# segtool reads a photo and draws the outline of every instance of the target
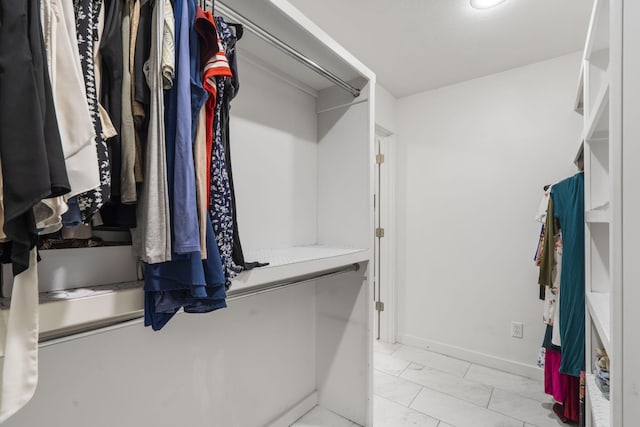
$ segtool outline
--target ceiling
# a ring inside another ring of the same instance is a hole
[[[379,82],[397,98],[521,66],[581,50],[584,46],[593,0],[509,0],[492,9],[476,10],[470,7],[469,0],[288,0],[293,4],[375,72]]]

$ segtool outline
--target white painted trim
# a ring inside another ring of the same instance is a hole
[[[290,426],[318,405],[318,394],[316,390],[314,392],[295,405],[282,415],[268,425],[268,427],[288,427]]]
[[[385,237],[383,241],[381,254],[382,278],[381,298],[385,305],[380,340],[389,343],[396,343],[397,312],[396,299],[397,290],[396,269],[396,252],[397,232],[395,215],[396,207],[395,177],[396,169],[396,141],[394,136],[379,132],[377,127],[377,137],[381,139],[382,152],[385,156],[385,161],[382,169],[381,192],[384,196],[379,207],[383,216],[382,225],[385,229]]]
[[[529,365],[497,356],[479,352],[431,340],[416,337],[409,334],[403,334],[399,336],[399,342],[403,344],[425,349],[434,352],[484,366],[500,370],[506,372],[538,380],[543,380],[543,370],[534,365]]]
[[[393,132],[389,130],[385,127],[376,123],[375,128],[376,135],[384,137],[388,137],[394,134],[393,133]]]

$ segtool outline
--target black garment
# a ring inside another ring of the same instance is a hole
[[[40,21],[40,6],[38,0],[1,0],[0,5],[0,14],[2,21],[0,28],[0,156],[2,160],[2,169],[5,219],[4,230],[10,242],[1,245],[0,252],[3,262],[12,261],[14,276],[28,269],[30,250],[36,245],[38,237],[33,210],[34,205],[45,198],[63,195],[70,191],[54,106]]]
[[[246,264],[239,235],[235,194],[231,161],[229,123],[231,102],[235,97],[239,90],[239,80],[236,53],[236,43],[239,39],[237,36],[241,37],[242,31],[237,32],[235,36],[232,31],[227,31],[225,40],[226,46],[226,54],[233,76],[225,79],[224,97],[222,99],[223,104],[221,114],[222,139],[225,150],[226,167],[229,180],[229,185],[231,197],[233,225],[233,243],[232,258],[234,263],[239,266],[249,269],[259,266],[254,263]],[[216,24],[221,27],[222,22],[218,17]]]
[[[94,66],[94,45],[98,39],[98,26],[99,14],[102,0],[74,0],[74,4],[76,23],[76,28],[78,36],[78,44],[89,109],[96,134],[95,142],[98,158],[100,181],[100,187],[82,194],[78,196],[78,203],[82,216],[83,223],[89,223],[96,212],[110,199],[111,191],[111,174],[108,148],[103,134],[101,121],[99,115]]]
[[[101,207],[100,212],[102,221],[102,225],[94,226],[94,229],[100,230],[117,228],[123,230],[128,230],[137,226],[137,220],[136,216],[137,206],[136,204],[124,204],[120,203],[120,197],[112,197],[112,199]]]
[[[105,0],[105,21],[99,50],[102,59],[100,103],[109,114],[113,125],[119,134],[109,140],[109,152],[112,178],[111,193],[113,198],[120,198],[121,148],[120,137],[122,117],[122,90],[123,68],[122,37],[122,18],[123,0]]]
[[[146,144],[148,137],[148,132],[150,113],[150,106],[151,94],[144,71],[145,67],[144,65],[151,55],[152,23],[153,6],[157,5],[162,6],[162,3],[156,2],[149,0],[140,0],[140,16],[136,39],[136,43],[134,55],[134,90],[133,97],[137,103],[141,105],[143,115],[140,115],[136,108],[133,109],[135,130],[138,137],[137,143],[141,149],[139,153],[141,162],[144,165],[145,160],[144,155],[146,152]]]
[[[145,106],[145,114],[146,120],[148,122],[150,101],[150,90],[144,72],[144,64],[149,59],[150,55],[152,32],[152,16],[153,8],[157,2],[150,0],[141,0],[141,6],[139,24],[136,39],[136,43],[134,59],[134,70],[135,76],[134,80],[135,90],[135,100]],[[146,141],[145,137],[142,141]]]
[[[121,190],[121,161],[122,157],[120,136],[122,127],[122,89],[123,79],[122,24],[124,4],[123,0],[105,0],[105,22],[100,45],[100,52],[102,59],[100,103],[108,113],[118,135],[108,140],[108,150],[111,175],[111,198],[99,209],[104,227],[114,227],[126,229],[136,227],[137,223],[135,205],[125,205],[120,202]]]

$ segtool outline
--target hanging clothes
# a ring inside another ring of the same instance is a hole
[[[206,222],[210,221],[208,208],[210,191],[210,177],[211,153],[213,142],[213,120],[215,112],[216,96],[216,76],[221,75],[231,76],[231,71],[228,66],[223,52],[221,52],[222,46],[218,44],[218,37],[212,14],[208,11],[203,11],[199,6],[196,11],[196,18],[194,26],[199,36],[200,48],[200,70],[202,74],[202,85],[207,94],[206,102],[201,109],[194,148],[198,212],[201,241],[201,255],[204,260],[207,256],[206,247],[203,243],[203,238],[206,234]]]
[[[78,44],[89,109],[95,131],[95,147],[97,151],[100,180],[100,186],[96,189],[82,194],[77,197],[77,208],[70,207],[69,213],[73,214],[74,209],[79,209],[83,223],[89,223],[93,216],[110,197],[111,174],[107,143],[104,138],[99,112],[95,76],[94,52],[98,38],[98,23],[102,0],[74,0],[76,23],[76,29],[78,36]]]
[[[160,330],[182,308],[189,313],[206,313],[226,307],[226,291],[224,274],[211,223],[209,221],[206,236],[208,259],[202,260],[199,253],[186,255],[175,256],[173,260],[165,263],[157,264],[148,264],[145,268],[145,326],[151,326],[155,330]]]
[[[140,17],[134,53],[132,82],[134,87],[132,91],[133,97],[133,113],[137,142],[136,149],[141,149],[140,153],[136,152],[136,165],[144,163],[144,144],[148,136],[148,128],[150,109],[150,89],[146,81],[144,70],[144,64],[151,55],[152,21],[152,10],[153,2],[149,0],[140,0]],[[137,169],[135,169],[136,181],[139,184],[144,181],[144,174],[141,169],[139,176]]]
[[[552,328],[549,324],[545,330],[545,334],[542,346],[545,350],[544,379],[544,385],[545,393],[552,396],[558,403],[564,403],[566,395],[568,376],[565,374],[561,374],[559,369],[561,361],[561,348],[553,344],[551,340],[552,336]]]
[[[540,267],[544,244],[544,239],[546,234],[545,225],[549,201],[551,185],[544,186],[544,193],[538,208],[535,218],[536,221],[542,224],[539,240],[534,260],[536,265]],[[546,286],[539,281],[539,300],[545,300],[546,294]]]
[[[149,60],[145,64],[145,77],[150,90],[150,109],[147,141],[146,141],[144,181],[141,188],[141,198],[137,212],[138,226],[132,233],[134,253],[144,262],[150,264],[163,263],[171,260],[171,216],[170,212],[165,127],[164,87],[169,84],[165,73],[173,75],[173,55],[167,53],[167,46],[173,46],[173,42],[169,43],[165,42],[165,35],[169,34],[173,38],[173,31],[168,32],[167,27],[173,28],[174,19],[170,0],[158,0],[152,10],[152,34]]]
[[[559,318],[560,322],[560,333],[562,345],[562,362],[560,372],[576,377],[585,369],[585,326],[584,322],[585,314],[585,258],[584,209],[584,177],[582,172],[553,186],[551,193],[554,215],[558,220],[562,230],[563,242],[563,247],[560,308]]]
[[[540,269],[539,284],[545,287],[545,295],[543,315],[543,321],[547,324],[553,326],[553,345],[561,346],[559,312],[560,291],[562,276],[562,267],[563,247],[562,234],[558,220],[554,214],[554,202],[552,198],[549,198],[547,212],[545,216],[545,235],[543,239],[544,243],[540,260]]]
[[[175,20],[171,1],[165,0],[164,5],[165,10],[164,17],[165,16],[162,37],[162,42],[161,46],[162,50],[161,68],[162,74],[162,87],[167,90],[172,89],[175,76]]]
[[[112,197],[117,201],[120,197],[121,146],[122,108],[122,84],[123,78],[122,33],[121,29],[123,17],[122,0],[104,0],[106,10],[105,23],[100,46],[100,51],[102,58],[102,72],[103,80],[100,101],[107,111],[118,134],[109,140],[109,151],[111,162],[112,185],[111,190]]]
[[[14,277],[28,269],[30,251],[36,244],[38,235],[33,210],[34,205],[43,199],[66,194],[70,189],[53,100],[40,21],[40,9],[36,0],[26,1],[6,1],[2,3],[2,24],[0,28],[0,124],[0,157],[2,161],[5,224],[4,231],[11,242],[3,244],[2,253],[13,265]]]
[[[204,98],[198,87],[199,74],[193,58],[197,51],[190,37],[197,37],[192,28],[195,18],[195,0],[176,0],[174,7],[175,16],[176,54],[175,82],[167,97],[166,122],[166,146],[168,195],[173,243],[173,249],[170,261],[145,265],[145,324],[156,330],[162,328],[182,307],[186,312],[203,313],[226,307],[226,297],[225,278],[213,228],[210,219],[205,233],[207,260],[202,260],[200,249],[193,150],[193,143],[195,136],[195,126]]]
[[[110,167],[112,180],[110,200],[101,207],[100,212],[103,225],[108,227],[129,228],[136,228],[136,204],[123,204],[121,196],[122,154],[122,100],[124,63],[122,26],[124,1],[120,0],[104,0],[105,20],[99,50],[101,58],[101,68],[102,79],[100,95],[100,101],[111,118],[116,134],[108,140]]]
[[[231,195],[230,177],[228,173],[226,149],[224,144],[222,126],[223,126],[222,113],[225,103],[225,82],[226,76],[218,76],[216,80],[216,102],[213,126],[214,132],[211,167],[211,187],[209,207],[224,269],[227,286],[231,286],[231,281],[243,267],[234,263],[233,258],[233,205]],[[222,46],[222,51],[226,52],[225,40],[229,38],[231,31],[221,18],[216,18],[216,26],[224,26],[226,30],[225,37],[220,32],[220,38]],[[218,28],[219,33],[222,28]]]
[[[194,154],[196,178],[196,192],[201,248],[200,246],[201,259],[207,259],[206,243],[205,245],[207,223],[210,219],[207,207],[206,195],[208,186],[206,179],[206,106],[202,105],[196,131],[194,147]]]
[[[231,77],[224,80],[225,84],[224,97],[222,98],[223,106],[221,112],[222,126],[221,124],[222,140],[225,150],[225,159],[227,171],[232,210],[233,232],[233,239],[232,258],[234,263],[239,266],[248,269],[258,266],[265,265],[260,263],[252,263],[246,264],[239,235],[239,231],[232,169],[230,135],[230,117],[231,101],[237,96],[240,85],[237,63],[236,48],[237,41],[241,39],[243,34],[243,28],[240,24],[229,24],[222,18],[216,18],[216,23],[218,27],[225,46],[225,51],[231,71]],[[236,34],[229,28],[232,25],[236,27]]]
[[[66,199],[98,187],[100,182],[97,153],[93,144],[95,133],[86,100],[86,95],[78,51],[73,4],[72,0],[42,0],[41,7],[43,33],[55,111],[71,190],[65,197]],[[41,234],[55,231],[62,227],[62,216],[69,209],[64,197],[44,200],[39,206],[41,218],[37,226]]]
[[[137,15],[139,12],[139,3],[135,0],[129,0],[125,4],[121,29],[123,42],[121,52],[123,64],[123,76],[121,101],[122,105],[121,164],[121,173],[120,177],[121,193],[121,203],[128,204],[137,202],[137,196],[135,175],[136,145],[136,134],[133,115],[132,98],[132,92],[130,54],[132,39],[132,35],[137,29]]]
[[[21,273],[15,276],[8,322],[0,328],[0,352],[3,356],[0,371],[0,424],[5,421],[30,401],[35,392],[38,381],[38,350],[39,328],[39,302],[37,268],[37,254],[35,246],[30,252],[29,261],[29,267]]]
[[[167,153],[167,167],[169,175],[169,197],[172,216],[172,230],[173,252],[180,254],[186,254],[200,251],[199,226],[196,209],[195,178],[193,155],[193,127],[190,57],[190,4],[195,0],[181,0],[174,3],[176,50],[175,82],[168,94],[165,118]],[[195,3],[192,14],[195,20]]]
[[[35,246],[38,236],[33,208],[40,201],[47,198],[62,196],[71,190],[67,174],[63,149],[54,104],[42,27],[40,6],[37,0],[4,0],[0,5],[2,20],[0,27],[0,127],[0,157],[2,161],[2,199],[4,215],[3,236],[0,252],[2,262],[12,264],[15,287],[7,325],[0,331],[0,349],[3,353],[0,394],[0,423],[4,422],[32,398],[37,384],[38,302],[37,257]]]

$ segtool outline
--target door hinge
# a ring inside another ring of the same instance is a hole
[[[383,238],[385,234],[385,232],[384,228],[376,228],[375,232],[375,236],[378,238]]]
[[[383,163],[384,163],[385,158],[384,154],[377,154],[376,157],[376,163],[379,165]]]
[[[377,301],[375,305],[375,309],[380,312],[383,312],[384,310],[384,303],[380,301]]]

